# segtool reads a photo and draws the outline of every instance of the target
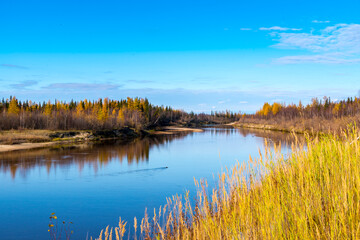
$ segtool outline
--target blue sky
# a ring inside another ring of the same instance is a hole
[[[16,96],[20,99],[30,99],[40,101],[57,98],[63,100],[106,97],[120,99],[128,96],[148,97],[151,102],[195,112],[230,109],[234,111],[253,112],[265,102],[308,102],[313,97],[331,96],[334,100],[357,95],[360,85],[360,2],[355,0],[335,1],[154,1],[22,1],[12,0],[0,2],[0,97]]]

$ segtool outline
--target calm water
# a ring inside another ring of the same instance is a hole
[[[203,133],[184,133],[174,136],[163,136],[147,138],[127,143],[108,142],[100,144],[82,145],[66,147],[0,154],[0,239],[50,239],[47,232],[50,213],[55,212],[59,219],[74,222],[73,228],[74,232],[72,239],[86,239],[87,234],[91,236],[97,236],[100,230],[107,225],[117,226],[119,215],[124,219],[132,221],[133,216],[142,217],[146,207],[150,210],[166,203],[166,198],[177,193],[182,194],[186,190],[195,191],[194,178],[206,178],[211,186],[215,181],[215,177],[223,168],[233,166],[237,161],[242,162],[247,161],[250,155],[257,157],[259,148],[264,148],[264,138],[269,138],[273,142],[282,142],[282,146],[291,141],[289,135],[271,132],[234,129],[207,128]]]

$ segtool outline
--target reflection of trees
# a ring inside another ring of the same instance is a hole
[[[216,127],[212,128],[207,128],[206,131],[211,133],[211,135],[230,135],[238,132],[238,129],[231,127],[215,128]]]
[[[271,145],[275,144],[277,145],[281,144],[281,146],[290,146],[296,142],[296,141],[300,141],[298,142],[301,143],[305,140],[303,135],[288,133],[277,131],[268,130],[256,129],[239,128],[237,129],[240,134],[245,137],[249,136],[249,135],[261,138],[262,138],[264,142],[265,140]]]
[[[152,148],[162,146],[176,139],[180,139],[191,133],[180,132],[173,135],[158,135],[135,140],[131,142],[126,143],[119,141],[110,141],[94,144],[85,144],[47,148],[35,150],[12,152],[4,153],[0,154],[0,171],[5,173],[9,172],[14,179],[17,175],[26,177],[30,170],[39,167],[46,167],[48,174],[51,169],[63,168],[67,168],[72,165],[77,165],[79,173],[86,167],[91,167],[96,172],[102,167],[114,161],[126,162],[126,164],[130,164],[149,161],[149,153]],[[291,134],[285,134],[281,132],[254,129],[220,128],[207,128],[206,131],[213,135],[229,135],[240,134],[245,137],[250,136],[258,137],[260,142],[266,139],[272,146],[272,143],[281,144],[283,146],[290,146],[294,141],[294,136]],[[297,137],[301,140],[301,136]]]
[[[149,161],[149,155],[150,149],[164,145],[176,139],[180,139],[186,136],[189,133],[179,132],[181,133],[170,135],[162,135],[152,136],[141,139],[137,139],[131,142],[126,143],[119,141],[108,141],[97,144],[85,144],[47,148],[27,151],[11,152],[0,154],[0,171],[5,172],[10,172],[13,178],[15,178],[17,173],[25,177],[30,170],[37,167],[46,167],[48,174],[52,168],[66,168],[71,165],[77,164],[79,172],[83,170],[85,166],[91,166],[95,171],[113,161],[119,161],[122,163],[125,159],[129,165],[130,164]]]
[[[258,129],[238,128],[234,128],[230,126],[226,127],[220,128],[208,128],[205,130],[211,133],[211,135],[225,135],[240,134],[244,137],[253,136],[260,138],[262,142],[267,141],[270,145],[271,147],[274,143],[277,145],[281,144],[281,146],[291,146],[294,142],[295,144],[296,139],[301,142],[304,141],[304,137],[301,135],[296,135],[296,138],[293,134],[276,131]]]

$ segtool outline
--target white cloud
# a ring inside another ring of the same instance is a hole
[[[22,90],[27,89],[27,88],[38,84],[38,81],[34,80],[25,80],[27,81],[23,81],[19,83],[11,84],[10,85],[11,87],[15,89]]]
[[[275,26],[271,27],[267,27],[269,28],[263,27],[259,28],[259,30],[264,31],[300,31],[303,29],[299,28],[290,28]]]
[[[287,56],[279,58],[274,61],[276,63],[283,64],[287,64],[308,63],[313,63],[332,64],[341,64],[356,63],[360,63],[360,58],[356,59],[351,59],[341,58],[334,56],[330,54],[326,54],[320,55],[322,54],[318,55],[307,55],[291,56]]]
[[[241,31],[251,31],[253,29],[251,28],[240,28]]]
[[[312,23],[329,23],[331,22],[327,20],[327,21],[313,20]]]
[[[360,24],[335,24],[337,25],[327,27],[320,31],[308,33],[277,33],[275,40],[279,42],[272,47],[287,49],[293,49],[306,50],[313,54],[312,55],[288,56],[277,59],[275,62],[282,63],[303,63],[307,62],[324,63],[333,63],[337,64],[350,63],[358,63],[360,58]]]
[[[227,100],[222,100],[218,101],[218,104],[224,104],[230,102],[230,99],[225,99]]]
[[[314,51],[335,51],[343,50],[360,52],[360,24],[336,24],[338,25],[327,27],[318,34],[310,33],[278,33],[279,39],[278,38],[279,43],[275,45],[276,47],[287,48],[296,48],[309,50]]]
[[[109,90],[118,90],[123,85],[113,84],[107,84],[87,83],[54,83],[44,87],[42,88],[47,89],[66,89],[67,91],[76,90],[90,91]]]

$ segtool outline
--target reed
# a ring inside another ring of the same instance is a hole
[[[154,211],[152,219],[145,211],[145,216],[140,222],[140,226],[136,232],[137,222],[134,226],[136,234],[129,235],[125,233],[126,223],[120,219],[119,226],[112,229],[106,228],[97,239],[101,240],[124,239],[247,239],[360,239],[360,145],[356,129],[352,129],[339,136],[324,135],[307,141],[305,145],[299,147],[294,145],[292,153],[286,157],[280,153],[281,146],[277,146],[271,151],[269,147],[256,159],[250,158],[248,163],[242,165],[238,164],[231,169],[225,171],[219,175],[217,186],[211,190],[207,187],[206,181],[194,181],[198,188],[196,200],[194,204],[190,201],[189,191],[182,196],[174,196],[167,199],[167,204]]]

